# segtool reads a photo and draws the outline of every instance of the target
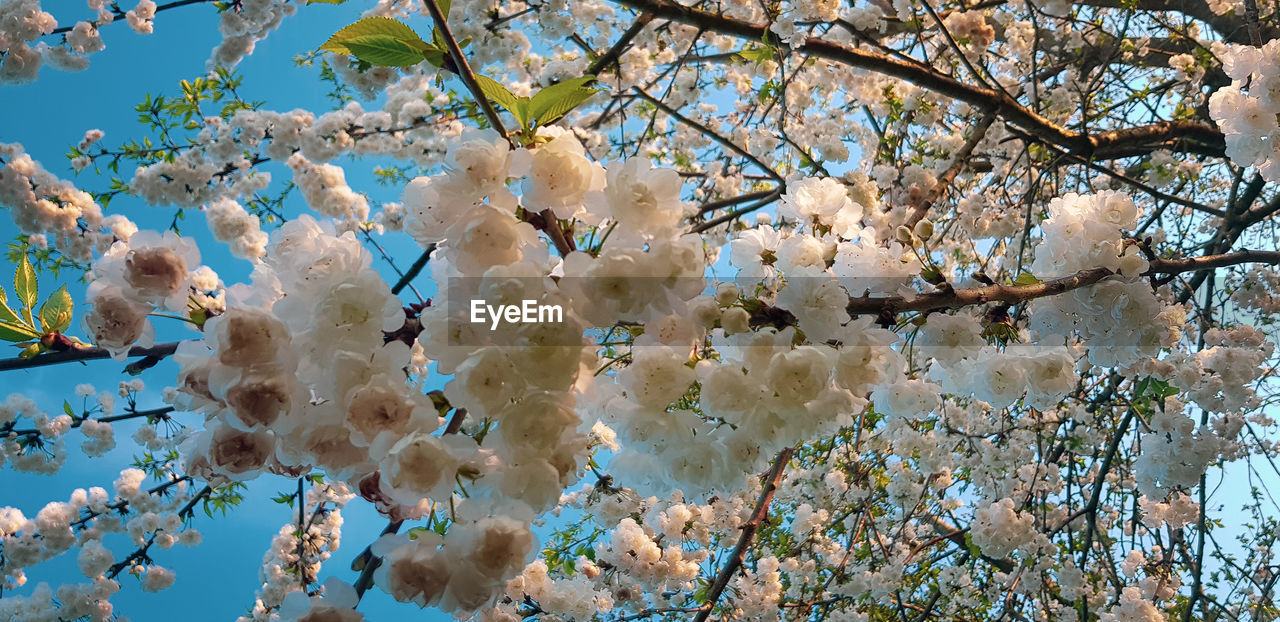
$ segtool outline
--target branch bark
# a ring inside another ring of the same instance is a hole
[[[510,142],[510,138],[506,131],[496,110],[482,90],[460,47],[450,29],[447,23],[447,19],[436,0],[424,0],[424,4],[431,16],[445,41],[447,50],[461,80],[476,99],[478,104],[493,128],[502,136]]]
[[[0,371],[6,371],[20,369],[26,369],[69,362],[105,359],[110,358],[111,354],[102,348],[90,347],[56,352],[51,352],[25,359],[18,358],[0,359]],[[155,357],[162,358],[173,354],[180,342],[167,342],[148,347],[134,347],[130,349],[128,357]]]
[[[846,309],[850,315],[877,315],[887,312],[898,313],[915,311],[920,312],[997,302],[1014,305],[1096,284],[1106,278],[1115,275],[1110,269],[1098,267],[1079,271],[1075,274],[1028,285],[1008,285],[996,284],[967,289],[955,289],[945,286],[937,291],[926,293],[910,298],[900,296],[882,297],[852,297]],[[1219,268],[1248,263],[1280,264],[1280,251],[1241,250],[1233,253],[1178,259],[1159,259],[1151,261],[1147,276],[1159,274],[1170,275]]]
[[[597,76],[602,71],[616,64],[629,45],[652,20],[655,15],[646,12],[640,14],[635,21],[606,52],[597,57],[585,71],[585,75]]]
[[[417,277],[425,267],[429,261],[430,257],[437,247],[436,243],[430,243],[419,257],[408,269],[391,289],[392,293],[397,295]]]
[[[777,455],[769,472],[765,475],[762,491],[754,509],[746,524],[742,528],[742,534],[724,567],[719,571],[708,595],[707,600],[699,609],[693,620],[697,622],[705,622],[715,607],[718,600],[734,574],[741,568],[748,548],[760,526],[767,516],[768,510],[788,462],[793,454],[793,448],[786,448]]]
[[[155,8],[155,14],[172,9],[197,4],[203,4],[215,2],[217,0],[176,0],[169,3],[160,5]],[[107,7],[114,17],[113,21],[108,23],[126,22],[126,12],[117,7],[115,3],[109,3]],[[56,35],[70,32],[74,30],[74,25],[59,27],[48,33],[48,35]],[[106,23],[100,23],[94,19],[95,29],[109,24]]]
[[[995,119],[995,112],[987,112],[975,127],[971,135],[954,156],[954,162],[942,176],[926,198],[915,209],[906,221],[905,226],[912,228],[925,217],[933,205],[954,181],[959,172],[968,164],[968,160],[976,147],[982,140]]]

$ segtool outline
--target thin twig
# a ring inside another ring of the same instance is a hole
[[[703,124],[683,115],[659,99],[654,97],[638,86],[631,89],[639,96],[650,103],[669,116],[686,125],[693,128],[724,147],[745,158],[781,184],[785,184],[785,179],[772,168],[740,146]]]
[[[200,4],[215,2],[217,0],[176,0],[176,1],[157,6],[153,11],[157,14],[164,11],[189,5]],[[107,6],[114,18],[111,23],[118,21],[122,22],[126,20],[126,13],[115,6],[114,1]],[[47,35],[53,35],[67,33],[74,30],[74,26],[63,26],[52,31]],[[96,20],[92,22],[96,29],[109,24],[107,23],[97,23]]]
[[[699,215],[707,213],[723,207],[727,207],[751,201],[759,200],[769,196],[775,192],[775,189],[769,189],[741,194],[736,196],[708,202],[698,206],[697,211]]]
[[[781,195],[781,190],[776,189],[767,193],[761,200],[741,208],[727,212],[717,217],[698,224],[690,229],[690,233],[700,233],[724,223],[728,222],[755,211],[770,204],[778,199]]]
[[[392,293],[397,295],[417,277],[426,266],[431,255],[437,247],[436,243],[428,243],[423,253],[419,257],[405,272],[391,289]]]
[[[159,417],[167,419],[169,413],[175,412],[175,408],[170,406],[148,410],[127,412],[122,414],[105,417],[91,418],[87,416],[73,419],[70,428],[74,429],[80,427],[87,421],[93,421],[101,423],[108,423],[146,417]],[[42,434],[38,429],[29,429],[11,430],[4,426],[0,426],[0,438],[7,435],[24,436],[38,436]]]
[[[603,70],[617,63],[621,56],[629,45],[652,20],[654,16],[651,12],[642,12],[636,20],[605,53],[597,57],[585,71],[585,75],[597,76]]]

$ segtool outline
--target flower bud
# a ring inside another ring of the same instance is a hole
[[[914,228],[914,234],[923,241],[927,241],[933,236],[934,230],[933,223],[927,218],[919,221]]]
[[[895,236],[898,241],[904,244],[910,244],[913,240],[913,234],[911,230],[905,226],[898,226],[895,232]]]
[[[744,309],[740,307],[732,307],[724,311],[721,316],[721,325],[727,335],[731,334],[748,332],[750,329],[750,314]]]
[[[722,283],[717,286],[715,295],[716,301],[722,306],[727,306],[736,301],[740,293],[738,287],[732,283]]]

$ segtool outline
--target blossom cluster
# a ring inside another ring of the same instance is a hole
[[[10,216],[19,230],[34,237],[47,245],[50,237],[58,249],[70,257],[87,262],[95,251],[102,252],[118,239],[128,239],[138,228],[122,215],[104,216],[102,209],[90,194],[51,174],[25,152],[20,144],[0,143],[0,202],[9,208]]]
[[[143,486],[147,476],[142,470],[132,468],[124,470],[114,484],[114,494],[102,488],[75,489],[67,502],[50,502],[31,519],[15,508],[0,508],[0,542],[5,554],[3,583],[7,590],[22,585],[27,581],[24,569],[79,547],[76,562],[89,583],[66,583],[54,590],[42,583],[28,596],[7,598],[0,602],[0,614],[10,619],[53,620],[85,617],[103,621],[112,619],[113,607],[108,599],[121,588],[115,577],[125,570],[140,577],[143,591],[161,591],[174,583],[174,572],[160,565],[139,562],[132,556],[120,560],[104,543],[105,536],[121,533],[139,547],[168,549],[175,545],[194,546],[201,542],[201,532],[186,526],[180,509],[192,496],[187,478],[172,481],[150,490]]]
[[[272,539],[270,546],[264,555],[259,574],[262,584],[250,616],[242,617],[245,622],[252,620],[271,620],[274,612],[280,619],[305,620],[309,614],[319,615],[319,611],[329,608],[346,609],[355,605],[341,603],[341,598],[350,587],[340,582],[328,582],[325,586],[324,598],[310,599],[305,587],[316,582],[322,565],[340,546],[343,521],[341,508],[356,496],[342,483],[320,482],[308,489],[302,499],[294,499],[300,508],[293,520],[282,526]],[[353,612],[349,616],[356,620],[363,619]]]
[[[79,72],[89,68],[91,56],[107,48],[100,31],[120,19],[139,35],[152,35],[158,6],[155,0],[138,0],[127,10],[108,0],[87,0],[88,7],[93,13],[93,18],[76,21],[66,32],[65,40],[56,44],[38,40],[58,29],[59,20],[42,7],[41,0],[19,0],[3,3],[0,12],[0,84],[22,84],[36,80],[40,68],[45,64],[60,71]],[[212,50],[209,60],[210,67],[233,67],[254,50],[256,44],[278,28],[283,19],[296,13],[297,6],[285,0],[244,0],[236,4],[233,10],[219,10],[218,28],[223,40]]]
[[[1043,279],[1068,276],[1077,271],[1104,268],[1115,274],[1092,286],[1076,289],[1064,295],[1033,302],[1031,326],[1045,339],[1060,338],[1077,333],[1087,345],[1090,362],[1106,366],[1128,365],[1157,354],[1161,348],[1170,346],[1179,339],[1186,312],[1179,306],[1163,304],[1156,296],[1149,285],[1137,277],[1148,270],[1149,261],[1137,240],[1125,240],[1123,233],[1137,226],[1138,210],[1131,197],[1110,190],[1092,195],[1067,194],[1051,201],[1048,207],[1049,219],[1041,224],[1043,238],[1030,269],[1037,277]]]
[[[1231,80],[1231,84],[1213,92],[1208,101],[1210,115],[1222,130],[1226,140],[1226,154],[1237,165],[1255,168],[1268,181],[1280,181],[1280,125],[1277,120],[1280,109],[1280,65],[1274,60],[1280,52],[1280,40],[1273,40],[1260,47],[1232,44],[1215,43],[1213,47],[1214,54],[1221,58],[1223,70]]]

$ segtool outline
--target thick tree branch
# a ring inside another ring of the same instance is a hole
[[[1234,14],[1216,15],[1205,0],[1136,0],[1086,0],[1078,4],[1097,7],[1147,11],[1168,11],[1177,12],[1207,24],[1221,35],[1228,42],[1250,45],[1256,45],[1248,20]],[[1280,36],[1280,32],[1274,26],[1259,30],[1259,40],[1265,41]]]
[[[1280,264],[1280,251],[1268,251],[1250,250],[1246,249],[1229,253],[1179,259],[1162,259],[1151,262],[1150,273],[1167,274],[1174,274],[1226,267],[1247,263]]]

